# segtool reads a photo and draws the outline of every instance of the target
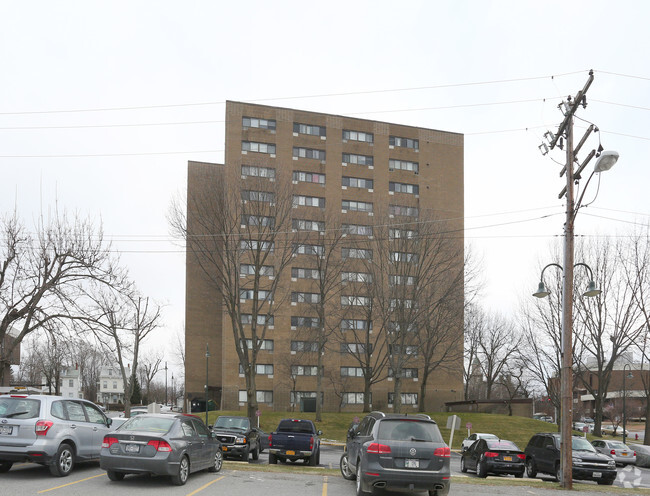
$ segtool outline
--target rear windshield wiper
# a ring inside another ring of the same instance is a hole
[[[31,412],[25,411],[21,412],[16,412],[8,414],[5,415],[6,418],[10,418],[15,416],[28,414]]]

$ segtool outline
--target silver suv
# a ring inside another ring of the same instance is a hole
[[[42,395],[1,395],[0,400],[0,473],[9,471],[14,462],[33,462],[48,466],[52,475],[61,477],[69,474],[77,461],[82,461],[98,459],[104,435],[111,430],[112,421],[92,402],[85,400]]]

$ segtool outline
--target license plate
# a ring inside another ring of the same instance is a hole
[[[510,456],[504,456],[503,459],[505,461],[512,461],[512,457]]]
[[[4,426],[0,426],[0,435],[11,435],[13,431],[13,426],[8,426],[2,425]]]
[[[405,467],[408,468],[419,468],[419,459],[406,459],[405,462]]]
[[[295,451],[291,450],[287,450],[286,453],[286,455],[295,455]]]
[[[622,452],[621,455],[624,456],[628,456],[628,453],[626,452]]]
[[[139,445],[133,444],[126,444],[125,447],[125,452],[130,453],[139,453],[140,447]]]
[[[593,472],[593,476],[594,478],[598,478],[602,477],[602,473],[600,472]]]

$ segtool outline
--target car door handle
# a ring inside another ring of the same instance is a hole
[[[76,424],[72,424],[70,427],[73,429],[76,429],[77,427],[77,425]]]
[[[93,431],[97,431],[98,429],[99,428],[95,427],[94,426]]]

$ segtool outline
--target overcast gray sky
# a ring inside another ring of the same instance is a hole
[[[466,243],[483,260],[484,304],[510,314],[534,289],[551,243],[562,234],[564,208],[557,196],[563,185],[559,166],[537,150],[545,130],[555,130],[562,119],[557,103],[582,88],[592,68],[597,76],[588,94],[588,106],[579,116],[598,125],[604,148],[617,150],[622,157],[616,167],[602,177],[597,200],[578,216],[576,234],[615,236],[649,220],[650,204],[646,191],[650,182],[650,37],[647,33],[650,3],[643,1],[424,1],[232,2],[202,1],[0,1],[0,212],[15,208],[28,224],[56,206],[100,221],[143,293],[166,303],[164,333],[182,329],[184,314],[184,251],[170,239],[165,216],[172,196],[186,188],[187,160],[223,162],[225,100],[247,101],[407,124],[465,133]],[[576,136],[581,136],[587,123],[577,121]],[[598,189],[593,181],[585,198],[591,199]],[[587,151],[599,143],[596,136],[584,147]],[[560,151],[551,158],[565,160]]]

